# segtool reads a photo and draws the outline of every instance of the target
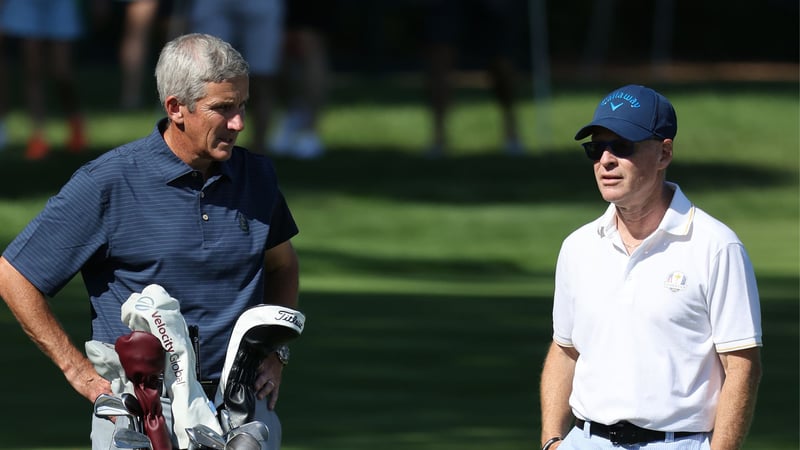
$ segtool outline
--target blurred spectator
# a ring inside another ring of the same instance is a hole
[[[76,152],[83,150],[86,145],[83,119],[79,109],[78,95],[72,65],[72,44],[82,33],[82,20],[76,0],[6,0],[0,4],[0,29],[5,36],[18,38],[22,50],[24,71],[24,89],[26,102],[33,130],[27,144],[25,158],[32,160],[44,159],[48,154],[50,148],[45,133],[47,114],[47,106],[45,79],[47,71],[55,84],[55,90],[68,120],[69,135],[66,146],[69,151]]]
[[[281,92],[285,93],[286,112],[271,141],[271,149],[274,154],[291,156],[301,159],[311,159],[321,156],[324,152],[324,146],[318,131],[319,116],[324,105],[328,84],[328,66],[326,44],[325,40],[329,22],[333,14],[333,3],[329,0],[289,0],[287,4],[281,76]]]
[[[125,3],[125,8],[123,32],[120,44],[119,55],[121,70],[121,81],[120,104],[123,109],[127,110],[140,108],[142,100],[143,77],[149,54],[150,42],[152,38],[154,25],[159,11],[159,0],[119,0]]]
[[[499,105],[502,117],[504,146],[505,153],[516,155],[525,153],[518,133],[514,94],[515,70],[510,53],[513,48],[512,24],[515,11],[514,6],[519,2],[514,0],[426,0],[425,16],[428,69],[428,85],[432,115],[433,136],[428,155],[434,157],[444,156],[448,148],[446,123],[448,111],[451,105],[453,85],[452,73],[456,64],[458,48],[466,34],[480,37],[482,41],[476,44],[484,47],[469,52],[473,55],[485,55],[483,65],[487,68],[494,95]]]
[[[0,152],[4,149],[8,141],[8,135],[7,131],[6,118],[8,111],[8,102],[7,89],[8,83],[6,71],[7,63],[3,46],[4,44],[4,37],[2,32],[0,32]],[[0,8],[2,8],[2,0],[0,0]]]
[[[185,3],[180,0],[116,0],[124,5],[124,23],[119,52],[122,80],[120,96],[120,104],[123,109],[129,110],[141,107],[143,98],[142,93],[144,76],[152,71],[155,65],[150,59],[151,42],[157,40],[159,46],[185,32]]]
[[[210,34],[218,37],[230,43],[240,51],[250,66],[250,78],[248,110],[250,121],[249,134],[252,140],[250,146],[251,150],[258,153],[266,153],[267,134],[274,102],[276,77],[279,66],[284,15],[284,2],[280,0],[193,0],[190,16],[190,30],[194,32]]]

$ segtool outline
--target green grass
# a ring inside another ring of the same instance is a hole
[[[538,445],[539,421],[537,384],[541,362],[550,338],[550,312],[554,264],[561,240],[572,230],[602,213],[605,206],[597,194],[589,164],[570,136],[589,119],[596,100],[613,86],[557,86],[548,117],[527,101],[519,106],[525,141],[532,151],[522,158],[507,158],[498,151],[499,123],[493,104],[482,91],[461,91],[450,128],[454,151],[448,159],[430,160],[421,156],[428,137],[427,114],[417,85],[358,79],[338,86],[322,125],[329,152],[318,161],[276,160],[280,181],[302,231],[294,241],[302,260],[301,308],[308,316],[307,332],[293,346],[293,362],[287,369],[279,409],[284,425],[285,450],[325,449],[365,450],[527,449]],[[798,93],[796,83],[783,84],[669,85],[660,89],[674,101],[681,120],[671,175],[695,203],[733,228],[746,244],[756,269],[762,297],[765,371],[755,420],[746,449],[798,449],[798,311],[800,262]],[[7,366],[0,376],[7,412],[0,426],[5,448],[87,448],[91,405],[71,391],[58,370],[28,341],[6,309],[1,308],[0,330]],[[34,164],[19,159],[28,126],[19,110],[9,117],[13,145],[0,155],[0,244],[3,248],[80,164],[113,146],[150,132],[156,112],[122,114],[102,109],[102,99],[89,98],[91,153],[72,156],[57,150],[48,161]],[[88,303],[77,279],[53,300],[53,308],[78,342],[88,333]],[[543,134],[536,121],[550,122],[552,130]],[[63,138],[64,129],[54,123],[50,132]]]

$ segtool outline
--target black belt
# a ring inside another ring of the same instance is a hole
[[[643,428],[634,425],[628,422],[623,421],[610,425],[606,425],[595,422],[590,422],[590,434],[608,439],[614,445],[627,445],[647,443],[666,440],[666,432],[656,431]],[[677,438],[691,436],[699,432],[674,432],[674,437]],[[576,427],[583,429],[585,421],[580,419],[576,419]]]

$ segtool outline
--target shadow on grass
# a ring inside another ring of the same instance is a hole
[[[286,370],[279,411],[284,424],[285,448],[369,450],[402,450],[412,447],[426,449],[527,449],[538,437],[538,378],[542,359],[550,339],[550,297],[472,296],[305,292],[301,307],[309,319],[304,336],[293,344],[293,362]],[[0,424],[5,448],[88,446],[90,404],[72,392],[55,367],[38,352],[5,312],[0,313],[0,339],[5,345],[5,361],[13,370],[0,371],[0,385],[6,386],[4,400],[10,413]],[[765,370],[755,422],[746,449],[796,448],[798,415],[797,294],[798,277],[761,279],[765,335],[764,362]],[[86,334],[86,305],[79,284],[73,281],[54,303],[54,309],[74,338],[81,339]],[[450,273],[448,268],[427,267],[437,275]],[[370,267],[372,261],[361,263],[351,261],[352,266]]]
[[[398,257],[389,258],[357,256],[351,253],[317,249],[303,249],[298,251],[303,262],[304,273],[331,273],[362,274],[391,275],[392,277],[415,276],[424,275],[426,279],[447,280],[458,280],[469,279],[473,281],[484,280],[488,281],[511,278],[531,278],[535,276],[520,265],[500,258],[462,259],[433,259]]]
[[[284,192],[323,192],[327,194],[345,194],[405,201],[462,204],[599,201],[590,163],[579,151],[563,149],[511,158],[491,149],[471,155],[434,159],[388,147],[366,151],[334,147],[321,159],[310,161],[276,159],[276,166]],[[57,152],[45,161],[31,162],[10,158],[0,166],[0,198],[15,199],[54,194],[79,166],[100,154],[100,149],[78,155]],[[699,163],[683,164],[677,160],[670,168],[670,178],[692,186],[693,190],[710,189],[716,190],[793,185],[797,184],[796,168],[771,169],[745,164]]]
[[[331,192],[419,202],[465,204],[547,202],[595,202],[599,199],[592,172],[591,164],[582,153],[570,148],[532,154],[519,157],[510,157],[489,149],[474,155],[440,159],[431,159],[386,148],[368,152],[343,149],[335,149],[323,159],[312,161],[279,160],[277,164],[280,178],[285,190]],[[716,190],[797,185],[796,168],[788,167],[784,170],[762,168],[747,164],[697,163],[683,164],[676,160],[670,167],[670,178],[692,185],[693,189],[711,189]]]

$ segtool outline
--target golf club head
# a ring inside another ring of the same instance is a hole
[[[223,407],[218,410],[218,417],[223,433],[227,435],[227,433],[231,431],[232,427],[229,410]]]
[[[120,429],[115,432],[113,438],[113,442],[116,447],[120,449],[143,449],[152,450],[152,444],[149,438],[144,434],[135,430],[125,429]]]
[[[246,432],[236,433],[234,430],[234,435],[229,439],[225,445],[224,450],[262,450],[262,443],[256,438]],[[265,448],[265,442],[263,448]]]
[[[143,410],[141,405],[139,401],[133,393],[127,392],[123,392],[120,397],[128,411],[132,414],[139,416],[143,416]]]
[[[224,450],[225,446],[225,439],[215,431],[202,423],[191,428],[186,428],[186,432],[191,442],[197,449],[201,449]]]
[[[203,450],[203,448],[198,441],[195,433],[193,428],[186,428],[185,430],[189,439],[189,445],[188,450]]]
[[[118,397],[106,394],[100,394],[94,402],[94,414],[100,418],[107,418],[121,416],[130,416],[131,414],[126,407],[124,401]]]
[[[260,421],[251,421],[240,426],[236,428],[231,431],[231,436],[241,433],[246,433],[254,437],[260,442],[267,442],[269,437],[269,430],[266,424]]]
[[[141,404],[133,394],[128,392],[123,392],[120,396],[127,410],[133,417],[132,421],[135,426],[136,431],[144,432],[144,427],[143,423],[144,419],[144,413]]]

